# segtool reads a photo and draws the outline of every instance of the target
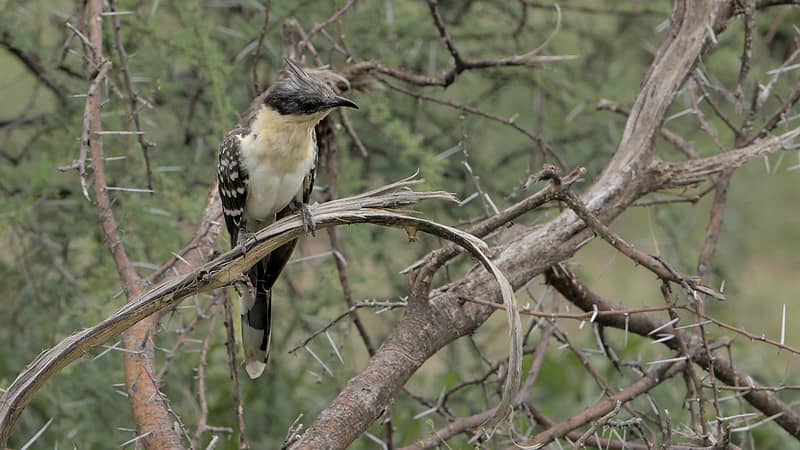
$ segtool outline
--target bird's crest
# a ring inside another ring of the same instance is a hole
[[[260,109],[265,105],[284,115],[310,116],[340,106],[358,107],[352,102],[337,96],[337,92],[349,89],[349,84],[343,76],[327,68],[309,69],[304,69],[297,63],[288,58],[284,58],[285,63],[278,77],[265,92],[255,98],[243,122],[247,126],[253,120]]]
[[[311,77],[308,72],[301,67],[301,66],[290,59],[286,57],[283,57],[285,65],[282,71],[282,76],[286,78],[291,78],[297,81],[310,81]]]

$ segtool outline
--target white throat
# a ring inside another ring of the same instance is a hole
[[[241,138],[242,157],[249,174],[248,198],[246,208],[249,228],[258,229],[273,221],[275,214],[284,208],[294,199],[302,200],[303,180],[313,166],[316,156],[316,148],[313,137],[314,127],[329,111],[317,113],[313,115],[282,115],[268,106],[262,106],[251,123],[249,134]]]

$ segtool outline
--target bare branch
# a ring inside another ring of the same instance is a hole
[[[800,438],[800,413],[795,412],[792,406],[781,401],[773,391],[761,389],[752,376],[735,367],[731,361],[715,354],[712,361],[702,348],[702,344],[697,336],[689,336],[688,345],[692,360],[709,372],[713,366],[714,373],[719,380],[731,386],[747,386],[753,388],[745,393],[745,399],[754,407],[767,416],[782,414],[775,421],[794,437]],[[546,274],[547,282],[555,287],[566,298],[584,311],[618,309],[623,306],[611,302],[593,292],[579,282],[574,275],[563,267],[552,267]],[[664,329],[665,321],[648,314],[638,314],[627,318],[616,315],[598,316],[598,321],[604,325],[632,332],[653,339],[652,331],[660,328]],[[675,339],[661,342],[672,350],[678,350]],[[680,330],[671,329],[673,333],[680,333]]]
[[[557,197],[565,203],[596,233],[621,253],[642,265],[662,279],[678,283],[692,290],[697,290],[720,299],[725,299],[722,294],[700,284],[686,276],[677,273],[661,259],[638,250],[615,233],[590,212],[577,196],[571,192],[561,189]]]
[[[324,21],[315,25],[303,38],[296,46],[296,54],[301,55],[306,47],[309,45],[310,41],[313,37],[327,26],[340,18],[355,2],[355,0],[348,0],[347,3]]]
[[[257,70],[265,35],[269,25],[272,0],[265,0],[264,5],[264,20],[257,40],[253,58],[251,73],[252,85],[251,96],[254,97],[262,92],[262,88],[259,82]]]
[[[244,417],[241,396],[241,391],[238,373],[238,368],[236,356],[236,340],[234,330],[233,316],[231,299],[226,290],[224,297],[224,308],[226,335],[226,352],[228,357],[229,369],[232,381],[234,412],[237,419],[238,446],[239,450],[251,448],[246,438]]]
[[[479,116],[508,126],[523,134],[542,148],[544,153],[549,154],[553,156],[562,168],[565,168],[565,163],[559,154],[555,152],[546,144],[541,136],[517,124],[515,120],[488,113],[480,109],[448,100],[439,99],[417,92],[412,91],[401,86],[390,83],[386,80],[382,80],[389,88],[418,99],[425,100],[429,102],[446,106],[465,112]]]
[[[127,351],[123,355],[128,393],[138,434],[147,447],[155,449],[179,449],[183,447],[180,437],[172,425],[173,421],[154,377],[154,350],[152,336],[158,317],[143,317],[141,322],[133,326],[123,339],[124,347]],[[83,135],[88,137],[94,171],[94,191],[103,233],[112,255],[128,301],[132,301],[141,295],[143,282],[135,271],[126,251],[114,216],[107,188],[104,153],[102,136],[98,132],[102,131],[101,106],[101,90],[97,89],[86,97],[89,120]],[[108,64],[103,55],[102,13],[103,9],[103,0],[90,0],[88,14],[91,55],[85,55],[101,73]],[[0,426],[0,441],[4,446],[10,426]],[[91,63],[88,70],[91,81],[93,72]]]
[[[755,25],[755,0],[744,0],[743,5],[745,20],[745,33],[739,73],[736,86],[734,90],[735,96],[740,100],[743,96],[743,86],[749,73],[751,67],[752,51],[753,36]]]
[[[633,17],[644,16],[666,16],[668,12],[655,9],[646,8],[630,9],[613,8],[605,9],[576,5],[561,5],[561,9],[587,14],[593,14],[619,16],[629,16]],[[553,8],[553,4],[547,4],[530,0],[520,0],[526,7],[534,9],[542,9],[549,10]]]
[[[780,125],[784,118],[786,113],[800,100],[800,87],[796,87],[789,96],[777,110],[773,114],[759,131],[745,142],[745,145],[751,145],[759,139],[766,138],[774,129]]]
[[[680,361],[665,365],[653,370],[644,377],[599,403],[588,408],[564,422],[557,424],[538,434],[529,442],[518,443],[516,447],[535,449],[541,448],[556,439],[563,436],[576,429],[613,411],[618,403],[627,402],[640,395],[649,391],[663,382],[681,372],[687,365],[686,361]]]
[[[350,310],[350,316],[370,357],[375,354],[375,346],[358,313],[353,307],[355,303],[353,297],[349,274],[346,262],[346,256],[344,248],[339,238],[339,234],[336,227],[326,229],[332,252],[336,255],[335,261],[343,296]],[[318,144],[318,151],[324,156],[326,168],[326,183],[328,187],[326,202],[336,198],[337,158],[338,147],[336,141],[332,119],[327,118],[316,126],[316,132]]]
[[[779,135],[739,148],[712,156],[696,160],[675,163],[660,161],[654,163],[650,169],[655,172],[659,188],[676,187],[690,185],[701,182],[712,175],[737,168],[749,161],[758,157],[784,150],[800,137],[800,127],[799,127]]]
[[[417,74],[402,68],[388,66],[382,62],[376,60],[360,62],[349,66],[343,70],[343,75],[352,80],[367,72],[377,72],[405,82],[421,86],[437,86],[446,87],[452,84],[460,73],[471,70],[501,67],[536,67],[542,64],[575,59],[573,55],[542,56],[538,53],[546,46],[550,38],[537,48],[524,54],[488,59],[474,59],[462,57],[449,33],[439,12],[438,5],[438,0],[428,0],[428,4],[435,26],[454,61],[454,66],[438,76],[432,76]]]
[[[153,189],[151,164],[148,149],[156,145],[148,140],[147,141],[142,131],[139,114],[141,100],[132,83],[128,63],[128,56],[122,41],[120,31],[121,27],[119,15],[113,13],[112,17],[115,45],[120,61],[123,78],[129,99],[130,115],[135,125],[137,140],[141,149],[145,164],[147,182],[147,186],[149,190]],[[112,12],[117,12],[117,4],[116,0],[110,0],[110,7]]]

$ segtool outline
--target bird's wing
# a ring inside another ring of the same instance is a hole
[[[264,369],[269,354],[271,319],[271,287],[277,274],[273,277],[269,272],[270,256],[266,256],[247,272],[255,292],[246,289],[241,291],[242,325],[242,339],[246,363],[246,371],[251,378],[258,377]],[[248,192],[249,175],[241,159],[241,138],[249,133],[248,128],[237,128],[226,135],[220,144],[218,169],[219,189],[227,229],[231,237],[231,246],[236,247],[240,228],[246,227],[245,209]]]
[[[247,199],[248,175],[247,169],[242,165],[240,157],[240,137],[245,136],[249,131],[245,128],[237,128],[226,135],[220,144],[218,169],[219,191],[227,228],[231,238],[231,246],[235,246],[241,224],[244,219],[244,211]]]

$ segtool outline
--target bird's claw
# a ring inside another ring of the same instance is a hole
[[[316,235],[316,224],[314,219],[311,213],[310,207],[311,206],[305,203],[300,204],[300,214],[302,219],[304,230],[307,234],[310,233],[314,238]]]
[[[247,247],[249,247],[252,242],[255,241],[255,234],[243,228],[240,228],[237,237],[237,246],[241,246],[242,253],[244,254]]]
[[[253,293],[255,289],[249,277],[245,274],[241,274],[233,283],[234,288],[237,292],[242,299],[247,293]]]

